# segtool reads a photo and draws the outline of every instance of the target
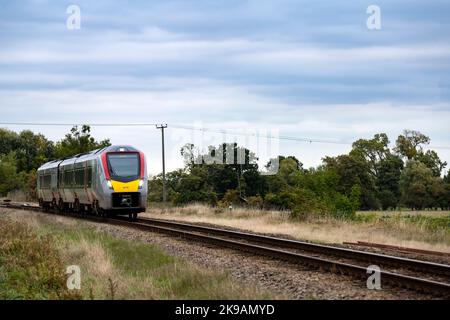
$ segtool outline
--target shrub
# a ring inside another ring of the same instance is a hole
[[[0,299],[78,299],[82,297],[77,293],[69,292],[66,286],[65,268],[58,250],[55,245],[55,239],[49,235],[43,236],[37,235],[30,229],[20,224],[6,221],[0,221]]]
[[[262,209],[264,205],[264,201],[262,197],[259,195],[257,196],[252,196],[247,198],[248,204],[250,207]]]
[[[286,209],[291,210],[291,216],[294,218],[304,217],[310,214],[321,214],[327,210],[326,204],[310,190],[302,188],[291,188],[284,191],[279,194],[267,194],[265,198],[265,202],[266,206],[278,209]]]
[[[237,190],[233,189],[228,189],[225,193],[221,201],[223,204],[224,205],[228,206],[229,205],[236,205],[240,203],[239,195]]]

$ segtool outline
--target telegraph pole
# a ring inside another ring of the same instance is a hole
[[[165,150],[164,133],[164,129],[167,128],[167,124],[159,124],[161,125],[156,125],[156,126],[157,129],[161,129],[162,139],[162,170],[163,190],[163,202],[165,203],[167,198],[166,191],[166,186],[165,167]]]

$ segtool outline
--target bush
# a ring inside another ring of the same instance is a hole
[[[247,198],[248,204],[251,207],[261,209],[264,207],[264,202],[263,198],[259,195],[257,196],[252,196]]]
[[[338,218],[353,219],[355,216],[355,211],[354,206],[351,200],[347,197],[343,195],[340,194],[336,196],[334,203],[334,210],[331,212],[333,216]]]
[[[203,191],[186,191],[182,193],[178,192],[174,193],[173,196],[172,200],[175,205],[180,205],[195,202],[201,202],[206,203],[210,205],[217,205],[217,198],[216,194],[212,191],[207,191],[201,190]]]
[[[81,297],[78,292],[70,292],[66,286],[65,269],[59,252],[55,244],[55,239],[49,235],[45,236],[35,234],[32,230],[18,223],[5,221],[3,219],[0,224],[0,299],[80,299]]]
[[[270,193],[266,195],[265,200],[265,205],[277,209],[286,209],[291,210],[291,216],[294,218],[304,217],[310,214],[321,214],[327,210],[326,204],[311,191],[306,189],[300,188],[292,188],[282,192],[279,194],[274,194]]]
[[[228,189],[225,193],[223,197],[220,202],[222,206],[236,205],[240,203],[240,200],[239,195],[237,190],[233,189]]]
[[[338,218],[351,219],[355,219],[356,215],[356,211],[360,205],[360,201],[361,189],[359,185],[354,185],[351,190],[351,194],[348,197],[340,193],[336,193],[333,202],[333,208],[331,211],[332,216]]]
[[[398,200],[397,199],[397,198],[393,192],[385,189],[380,192],[378,197],[380,200],[382,209],[384,210],[393,209],[397,207]]]

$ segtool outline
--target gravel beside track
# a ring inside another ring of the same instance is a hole
[[[171,236],[147,232],[126,227],[88,221],[83,221],[82,223],[92,226],[99,230],[123,239],[136,240],[154,244],[161,248],[169,254],[181,257],[195,264],[205,267],[229,272],[236,281],[247,283],[253,283],[257,285],[283,294],[292,299],[431,299],[436,298],[429,295],[398,288],[382,288],[382,290],[368,290],[363,283],[350,277],[316,270],[286,262],[223,248],[201,243],[188,241]],[[46,221],[55,220],[51,215],[33,212],[27,212],[19,210],[0,208],[3,217],[9,216],[15,219],[26,219],[33,215],[37,215],[39,220]],[[58,216],[58,221],[71,220],[74,218]]]

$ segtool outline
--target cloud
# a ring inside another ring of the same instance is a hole
[[[381,32],[369,32],[365,26],[367,2],[360,1],[349,3],[318,2],[313,4],[300,1],[252,1],[139,1],[124,5],[120,2],[93,1],[77,1],[82,10],[81,30],[71,32],[65,28],[65,4],[48,1],[11,2],[4,5],[0,14],[0,105],[3,121],[78,122],[156,122],[191,125],[197,122],[216,128],[228,128],[234,131],[250,128],[257,130],[274,128],[284,135],[349,142],[345,145],[309,144],[284,140],[280,142],[280,152],[299,156],[307,166],[320,164],[321,157],[347,151],[351,141],[361,137],[369,138],[376,132],[387,132],[393,140],[405,128],[420,130],[430,135],[435,145],[448,145],[448,124],[450,117],[450,53],[448,27],[449,21],[445,14],[446,3],[441,1],[429,3],[380,1],[383,22]],[[133,143],[148,153],[150,171],[156,173],[160,168],[152,164],[159,163],[159,132],[153,128],[95,128],[94,132],[99,138],[110,137],[114,143]],[[168,165],[170,169],[181,165],[177,150],[190,134],[187,130],[170,128],[168,132],[172,150]],[[38,128],[53,139],[61,138],[69,128]],[[221,136],[210,133],[212,143],[220,140]],[[446,150],[439,153],[449,162],[450,156]]]

